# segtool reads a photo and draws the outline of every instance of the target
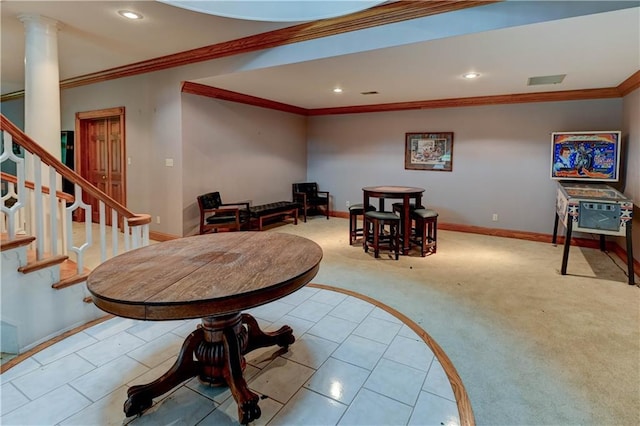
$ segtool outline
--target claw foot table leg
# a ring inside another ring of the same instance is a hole
[[[246,348],[243,352],[243,354],[248,353],[257,348],[266,347],[277,345],[281,347],[286,348],[295,341],[292,328],[286,325],[273,332],[265,332],[260,329],[258,324],[254,317],[248,314],[242,314],[242,323],[247,326],[248,334],[248,343]]]
[[[153,398],[165,393],[191,377],[196,376],[203,382],[215,386],[228,385],[238,406],[238,419],[241,424],[247,424],[260,418],[259,396],[249,389],[243,375],[246,362],[243,355],[255,349],[277,345],[286,348],[295,341],[292,328],[286,325],[273,332],[265,332],[261,330],[255,318],[247,314],[234,313],[230,314],[203,318],[202,325],[188,336],[183,345],[178,358],[170,370],[157,380],[146,385],[132,386],[128,392],[128,397],[123,409],[128,417],[141,413],[151,407]]]
[[[256,420],[262,415],[258,404],[259,396],[249,390],[243,376],[241,360],[242,356],[238,337],[232,328],[226,328],[223,332],[223,341],[225,350],[227,357],[227,361],[223,373],[225,379],[238,406],[238,415],[240,424],[247,424]]]
[[[199,329],[193,332],[185,339],[177,359],[169,371],[156,380],[148,384],[132,386],[127,392],[128,398],[125,402],[124,407],[124,411],[127,417],[139,414],[152,406],[152,399],[165,393],[186,380],[198,374],[199,367],[199,363],[194,360],[194,351],[203,339],[203,331]]]

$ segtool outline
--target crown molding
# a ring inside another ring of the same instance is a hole
[[[0,102],[6,102],[23,98],[24,96],[24,90],[20,90],[20,91],[13,92],[0,96]]]
[[[283,103],[227,90],[214,87],[191,82],[183,82],[181,92],[188,93],[213,98],[240,103],[276,110],[302,115],[308,115],[308,110],[306,109]]]
[[[63,80],[60,84],[61,90],[167,69],[244,53],[296,43],[403,21],[495,3],[504,0],[455,0],[409,1],[402,0],[387,3],[340,17],[325,19],[296,25],[276,30],[160,57]],[[3,95],[0,100],[5,101],[16,99],[25,95],[23,90]]]
[[[462,0],[424,1],[409,1],[401,0],[387,3],[362,11],[340,17],[315,21],[169,55],[64,80],[60,84],[61,90],[131,76],[253,51],[275,47],[364,29],[498,2],[503,0],[476,1]],[[521,103],[593,99],[622,97],[640,87],[640,71],[637,71],[615,88],[608,88],[475,97],[416,101],[330,108],[307,109],[223,89],[187,82],[183,83],[183,92],[304,115],[325,115],[455,107]],[[23,98],[24,90],[1,95],[0,101],[4,102]]]
[[[308,109],[308,115],[325,115],[395,111],[419,109],[427,109],[461,107],[540,102],[551,102],[592,99],[613,98],[620,98],[620,91],[616,87],[612,88],[591,89],[548,92],[525,93],[474,97],[428,100],[379,104],[353,106],[329,108]]]
[[[640,88],[640,70],[638,70],[618,86],[617,88],[621,96],[625,96],[630,93],[636,89]]]
[[[332,115],[361,113],[384,112],[407,110],[445,108],[541,102],[551,102],[594,99],[617,98],[622,97],[619,87],[608,88],[515,94],[431,100],[365,105],[329,108],[307,109],[222,89],[184,81],[182,91],[188,93],[229,101],[278,110],[308,116]]]

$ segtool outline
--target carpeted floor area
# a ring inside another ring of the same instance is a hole
[[[415,252],[396,261],[385,255],[378,259],[364,253],[360,245],[348,246],[348,220],[337,218],[326,220],[319,216],[297,226],[287,225],[273,230],[292,233],[313,239],[323,247],[324,257],[316,281],[349,289],[374,298],[405,314],[423,328],[440,344],[455,366],[468,392],[477,423],[483,425],[640,425],[640,287],[627,285],[626,264],[615,255],[592,249],[571,247],[566,276],[560,275],[562,248],[551,244],[449,231],[438,231],[438,254],[422,258]]]

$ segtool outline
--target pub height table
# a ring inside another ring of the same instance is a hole
[[[363,206],[369,206],[370,202],[370,198],[379,198],[379,211],[385,211],[385,199],[401,199],[403,203],[403,222],[401,227],[402,237],[402,254],[407,255],[410,248],[409,234],[411,229],[410,203],[413,199],[416,207],[421,206],[422,196],[426,189],[423,188],[400,186],[373,186],[362,188],[363,192]]]
[[[276,345],[286,348],[295,341],[292,328],[285,326],[274,332],[263,332],[253,317],[241,311],[281,298],[303,287],[317,274],[323,251],[314,241],[294,235],[270,232],[229,232],[188,237],[151,245],[124,253],[105,262],[92,271],[87,280],[88,289],[96,306],[105,311],[121,317],[143,320],[173,320],[202,318],[202,324],[186,338],[173,366],[163,375],[151,383],[129,387],[124,409],[126,416],[138,415],[152,406],[152,399],[169,391],[191,377],[198,376],[202,382],[216,386],[228,385],[238,406],[238,418],[242,425],[260,418],[259,396],[251,391],[243,377],[243,371],[246,365],[244,355],[258,348]]]

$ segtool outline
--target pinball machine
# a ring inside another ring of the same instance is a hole
[[[605,251],[605,236],[623,236],[626,241],[628,279],[629,285],[634,285],[632,234],[633,201],[608,183],[620,181],[620,155],[621,147],[620,132],[557,132],[552,134],[552,155],[551,178],[558,181],[556,196],[556,212],[554,224],[552,243],[556,245],[559,221],[564,225],[566,231],[561,270],[561,275],[566,275],[571,235],[575,231],[600,235],[600,250]]]

